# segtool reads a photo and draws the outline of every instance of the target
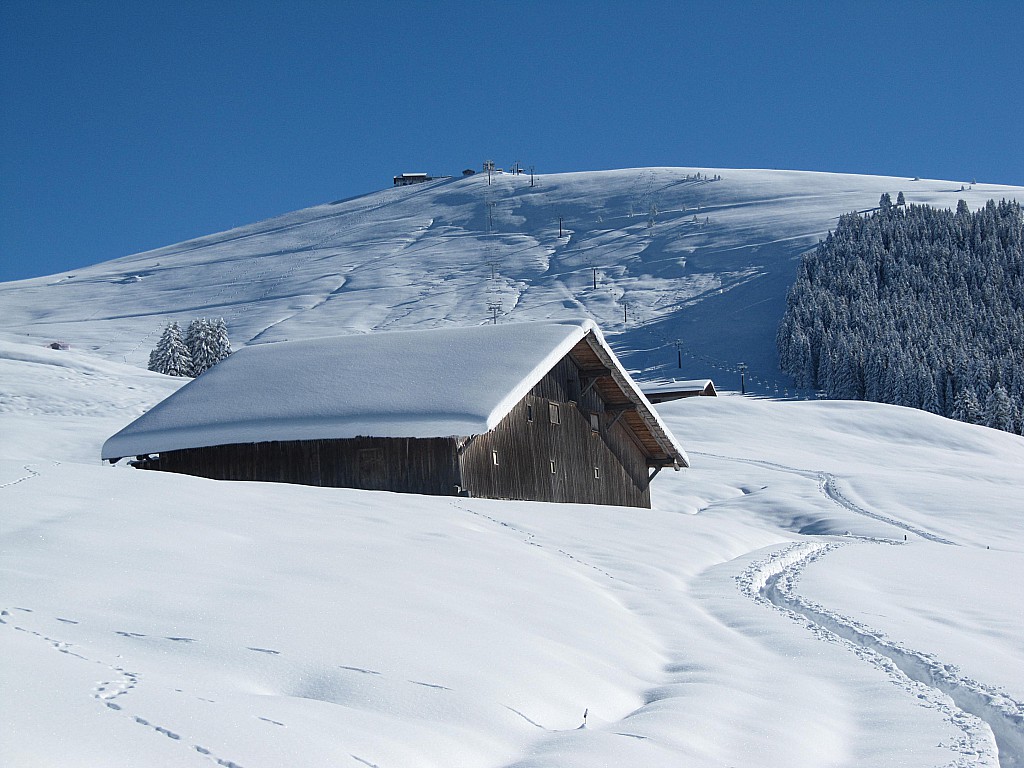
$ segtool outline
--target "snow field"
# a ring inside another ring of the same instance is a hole
[[[3,665],[0,755],[17,764],[190,765],[274,766],[283,764],[528,766],[639,765],[996,765],[995,740],[986,721],[961,710],[940,687],[908,679],[884,649],[899,648],[938,667],[957,666],[1010,712],[1021,699],[1022,629],[1013,586],[1022,564],[1019,546],[986,551],[976,538],[1013,540],[1022,512],[1003,495],[1020,462],[1021,439],[895,407],[837,403],[783,403],[731,396],[664,403],[661,415],[692,454],[694,469],[657,476],[653,510],[439,498],[255,483],[224,483],[99,465],[98,449],[108,433],[181,382],[86,355],[6,345],[0,351],[0,370],[11,398],[0,410],[0,564],[3,586],[0,647],[17,665]],[[920,487],[944,482],[949,503],[935,510]],[[853,640],[838,637],[829,622],[857,627]],[[87,389],[93,406],[74,417],[75,401]],[[914,532],[944,536],[957,545],[938,544]],[[831,475],[842,496],[831,495],[822,475]],[[882,638],[882,652],[866,646],[866,636]]]

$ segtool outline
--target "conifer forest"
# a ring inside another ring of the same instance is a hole
[[[884,194],[877,211],[842,216],[835,230],[813,250],[803,256],[777,336],[781,367],[793,376],[798,387],[815,388],[828,398],[867,400],[914,407],[956,419],[1021,434],[1024,430],[1024,265],[1024,215],[1018,202],[991,202],[974,213],[960,200],[956,212],[919,205],[903,206],[902,192],[896,205]]]

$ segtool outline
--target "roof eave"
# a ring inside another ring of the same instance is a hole
[[[682,446],[678,444],[640,389],[623,368],[596,328],[585,335],[585,340],[601,361],[609,370],[613,380],[625,396],[636,406],[638,415],[659,447],[663,450],[668,462],[662,462],[657,465],[665,466],[690,467],[689,459]]]

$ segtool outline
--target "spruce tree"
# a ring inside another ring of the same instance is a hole
[[[213,341],[213,335],[210,321],[206,318],[196,318],[191,321],[185,335],[185,343],[189,350],[192,360],[192,376],[199,376],[216,362]]]
[[[171,321],[165,328],[157,345],[151,354],[149,369],[166,375],[186,377],[192,375],[193,362],[189,351],[182,338],[180,328],[177,322]]]
[[[227,326],[225,321],[222,316],[214,322],[214,346],[217,362],[219,362],[229,356],[232,352]]]
[[[955,399],[952,414],[952,418],[968,423],[975,424],[979,423],[982,411],[977,396],[972,388],[964,387],[957,395]]]
[[[1007,431],[1015,431],[1013,408],[1006,390],[1001,384],[997,384],[991,391],[986,401],[984,416],[984,424],[992,428]]]

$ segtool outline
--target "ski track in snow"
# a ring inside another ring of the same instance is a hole
[[[911,649],[860,622],[798,596],[794,590],[804,567],[838,548],[852,544],[848,541],[823,543],[797,542],[756,562],[735,578],[742,593],[757,603],[781,612],[810,630],[818,639],[843,645],[862,660],[885,673],[894,684],[916,697],[921,705],[938,710],[964,736],[954,743],[940,745],[958,755],[952,767],[997,766],[1007,768],[1024,765],[1024,706],[1004,692],[962,675],[956,666],[944,663],[929,653]],[[951,545],[955,543],[887,516],[867,510],[846,498],[836,487],[836,478],[828,472],[799,469],[764,461],[703,453],[699,455],[762,466],[816,480],[821,494],[830,501],[852,512],[894,525],[936,543]],[[523,536],[525,544],[546,549],[534,534],[500,519],[452,501],[452,506]],[[875,537],[847,536],[860,546],[903,546],[903,542]],[[556,552],[613,580],[615,576],[558,548]],[[522,718],[543,730],[549,730],[517,711]],[[635,738],[646,738],[632,734],[620,733]]]
[[[867,625],[799,596],[794,589],[804,568],[850,542],[811,543],[798,541],[753,564],[736,578],[741,592],[758,603],[777,609],[808,628],[816,637],[846,646],[861,659],[886,673],[894,683],[918,698],[923,705],[938,709],[965,736],[958,743],[943,745],[961,754],[954,766],[998,765],[1002,768],[1024,765],[1024,705],[1002,691],[961,674],[957,666],[944,663],[931,654],[909,648]],[[817,480],[819,492],[830,501],[849,511],[895,526],[935,543],[952,545],[956,543],[896,519],[866,509],[849,500],[838,488],[836,477],[829,472],[799,469],[767,461],[700,453],[704,456],[769,468]],[[859,546],[878,545],[902,546],[903,542],[867,537],[856,537]]]
[[[918,699],[921,705],[936,709],[965,736],[958,743],[941,745],[960,754],[954,765],[958,768],[982,765],[997,765],[1001,768],[1024,765],[1024,706],[1002,691],[961,674],[959,668],[942,662],[931,654],[909,648],[864,624],[799,596],[795,590],[803,568],[848,543],[811,543],[799,542],[776,551],[752,565],[736,578],[741,592],[758,603],[779,610],[823,640],[842,644],[861,659],[886,673],[893,682]],[[856,546],[870,546],[865,541]]]
[[[92,697],[114,713],[130,718],[136,724],[149,728],[175,742],[186,744],[179,733],[132,712],[126,708],[129,695],[140,683],[141,675],[117,664],[113,664],[81,654],[74,650],[75,644],[57,639],[37,630],[13,623],[13,617],[10,611],[3,609],[0,613],[0,625],[6,625],[17,631],[34,636],[45,642],[59,652],[89,663],[94,663],[106,669],[102,678],[92,690]],[[194,743],[191,748],[223,768],[244,768],[239,763],[217,756],[212,750]],[[117,632],[123,637],[145,637],[137,633]],[[35,613],[29,608],[11,608],[27,614]],[[79,621],[56,617],[57,621],[74,624]],[[167,637],[171,641],[190,640],[191,638]]]
[[[804,567],[847,543],[801,543],[789,546],[754,564],[737,578],[741,592],[762,604],[768,604],[807,626],[817,637],[846,645],[860,658],[885,671],[896,684],[943,712],[947,719],[966,734],[962,743],[947,746],[962,754],[955,765],[967,767],[987,763],[1005,768],[1024,765],[1024,705],[998,689],[962,675],[958,667],[943,663],[931,654],[908,648],[875,629],[799,596],[794,590]],[[957,543],[894,518],[867,509],[853,502],[839,490],[836,477],[829,472],[800,469],[767,461],[693,452],[698,455],[759,466],[817,480],[820,493],[830,501],[851,512],[895,526],[935,543],[953,546]],[[856,536],[860,545],[902,545],[902,542]],[[994,738],[995,750],[987,743]]]
[[[834,474],[825,471],[801,469],[763,460],[735,457],[691,450],[690,454],[694,455],[752,465],[813,479],[818,482],[820,492],[832,502],[850,512],[882,522],[913,534],[919,537],[935,543],[955,546],[957,543],[901,520],[866,509],[848,499],[838,488],[838,480]]]

